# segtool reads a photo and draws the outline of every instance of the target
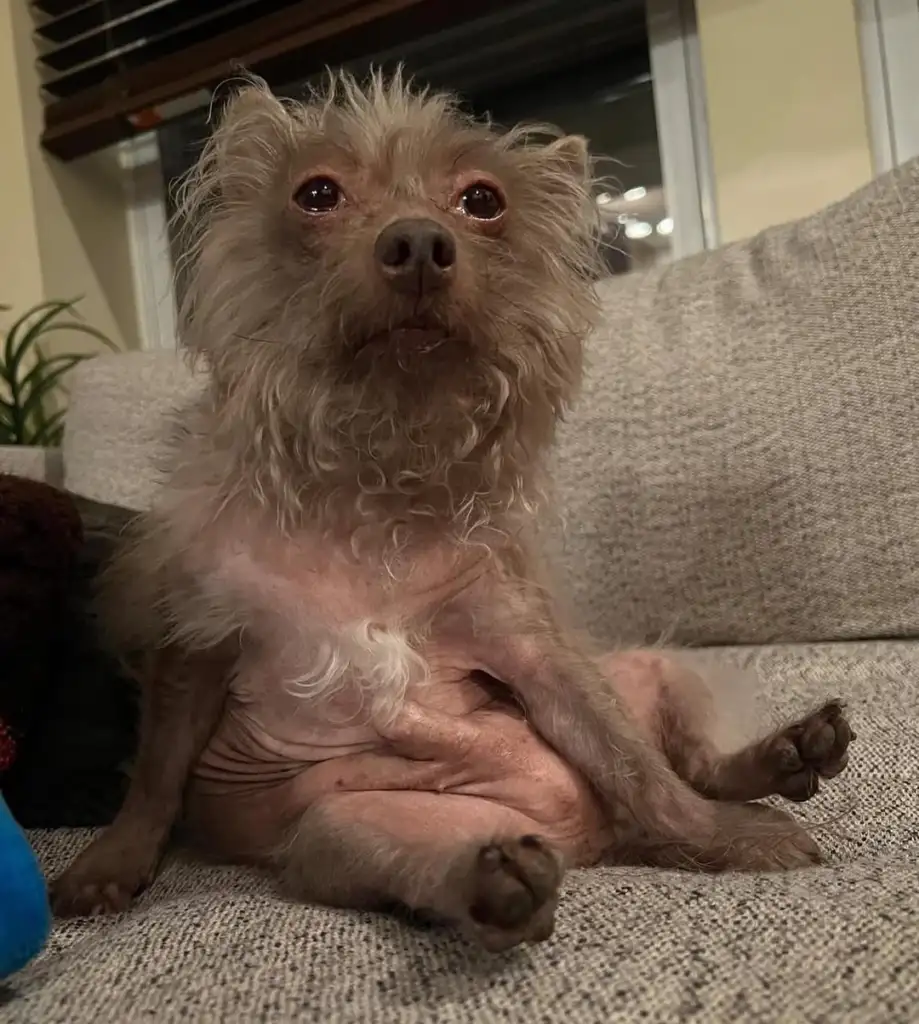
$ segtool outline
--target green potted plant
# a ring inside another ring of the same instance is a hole
[[[60,453],[66,407],[61,396],[66,396],[64,379],[71,369],[84,359],[93,358],[91,353],[49,353],[45,345],[49,337],[60,333],[85,335],[114,352],[118,348],[103,333],[81,320],[75,309],[78,300],[51,300],[37,304],[18,317],[5,331],[0,342],[0,471],[15,473],[57,484],[62,483],[62,465]],[[0,305],[0,312],[8,313],[12,307]]]

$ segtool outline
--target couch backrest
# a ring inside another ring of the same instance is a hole
[[[610,642],[656,641],[663,635],[685,644],[744,643],[919,635],[919,262],[919,160],[903,167],[821,214],[651,272],[619,278],[603,286],[607,323],[591,341],[585,393],[558,441],[555,475],[568,526],[556,546],[580,615],[596,635]],[[156,486],[149,459],[163,411],[198,386],[172,353],[104,357],[82,365],[74,375],[65,451],[67,485],[90,497],[144,507]]]

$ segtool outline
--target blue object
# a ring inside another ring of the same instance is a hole
[[[22,967],[38,954],[45,944],[51,928],[51,913],[46,885],[38,862],[25,834],[14,819],[5,802],[0,795],[0,979],[4,979]]]

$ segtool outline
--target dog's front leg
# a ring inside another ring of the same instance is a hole
[[[212,650],[188,654],[172,646],[149,657],[147,669],[141,675],[141,707],[138,750],[125,800],[112,824],[99,834],[51,886],[52,904],[57,916],[123,911],[153,878],[180,809],[188,776],[218,722],[235,662],[235,645],[228,643]]]

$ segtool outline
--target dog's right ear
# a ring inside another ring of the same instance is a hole
[[[285,154],[294,144],[293,119],[283,102],[273,95],[265,82],[253,76],[247,76],[245,83],[226,101],[211,140],[213,168],[217,186],[224,199],[240,200],[251,194],[264,191],[270,184]]]

